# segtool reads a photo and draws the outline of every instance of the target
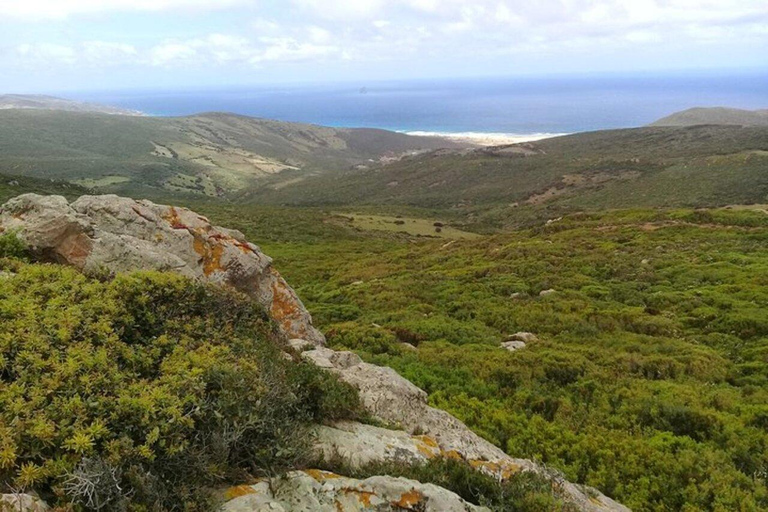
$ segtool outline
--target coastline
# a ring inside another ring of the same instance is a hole
[[[495,146],[530,142],[567,135],[569,133],[538,133],[526,134],[471,132],[441,132],[419,131],[403,131],[406,135],[417,136],[440,137],[456,142],[469,143],[482,146]]]

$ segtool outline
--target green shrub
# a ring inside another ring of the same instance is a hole
[[[15,233],[12,232],[8,233],[0,233],[0,258],[12,258],[24,260],[28,260],[28,252],[25,246]]]
[[[0,485],[36,490],[54,503],[73,501],[85,506],[137,510],[210,510],[210,489],[228,482],[296,466],[307,456],[305,428],[312,422],[355,417],[360,410],[354,390],[309,364],[284,360],[278,335],[260,308],[241,295],[210,286],[199,285],[176,275],[148,272],[121,275],[111,281],[100,282],[58,265],[16,265],[14,276],[0,281]]]

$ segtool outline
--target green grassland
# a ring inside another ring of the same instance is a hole
[[[443,222],[430,219],[407,217],[401,215],[393,216],[388,216],[369,214],[339,214],[336,218],[337,222],[345,223],[356,229],[367,231],[382,231],[404,233],[408,235],[452,239],[467,239],[480,238],[479,234],[460,230],[447,225]]]
[[[428,392],[431,403],[456,415],[480,434],[515,456],[534,458],[564,472],[569,479],[592,485],[638,511],[755,511],[767,508],[766,476],[768,461],[768,217],[760,211],[732,209],[700,210],[633,210],[574,214],[554,223],[454,243],[339,224],[332,210],[198,204],[215,222],[240,229],[275,258],[276,265],[297,290],[334,347],[355,350],[367,360],[392,367]],[[540,341],[512,354],[499,344],[517,330],[537,333]],[[549,289],[557,291],[541,298],[538,292]],[[417,351],[408,350],[402,342],[416,345]]]

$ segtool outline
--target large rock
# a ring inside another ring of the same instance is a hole
[[[311,317],[295,293],[271,265],[271,259],[246,240],[242,233],[214,226],[206,218],[186,209],[167,206],[110,195],[82,197],[70,204],[64,197],[26,194],[8,201],[0,210],[0,231],[16,231],[19,237],[39,259],[68,264],[88,272],[105,270],[113,273],[141,269],[173,271],[196,279],[229,285],[251,296],[263,306],[288,338],[300,338],[317,345],[325,343],[322,334],[312,326]]]
[[[423,484],[409,479],[384,476],[376,476],[363,480],[348,478],[320,470],[293,471],[282,477],[262,481],[254,485],[233,487],[227,491],[226,497],[231,498],[223,507],[223,512],[352,512],[363,511],[380,512],[411,511],[434,512],[484,512],[488,509],[470,504],[452,492],[432,484]]]
[[[355,353],[334,351],[323,346],[301,353],[302,357],[337,374],[340,379],[356,387],[363,405],[373,416],[387,423],[399,425],[405,433],[356,424],[342,423],[333,428],[325,427],[318,430],[318,448],[323,454],[340,456],[355,467],[374,461],[421,462],[437,456],[462,459],[477,469],[500,479],[507,479],[519,471],[530,471],[550,475],[547,469],[529,460],[512,458],[499,448],[477,435],[459,420],[448,413],[428,406],[426,393],[398,374],[391,368],[381,367],[364,362]],[[625,512],[629,509],[596,491],[558,479],[558,484],[563,498],[581,510],[592,512],[617,511]]]

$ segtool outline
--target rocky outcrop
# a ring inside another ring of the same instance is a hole
[[[50,510],[46,503],[34,496],[27,494],[14,494],[0,494],[0,512],[46,512]]]
[[[226,492],[227,503],[223,507],[223,512],[288,512],[292,511],[333,512],[349,512],[366,511],[377,512],[413,510],[428,512],[485,512],[489,509],[470,504],[452,492],[431,484],[423,484],[413,480],[386,476],[376,476],[363,480],[347,478],[329,472],[317,470],[293,471],[283,477],[261,481],[253,485],[233,487]]]
[[[446,412],[429,406],[426,393],[391,369],[363,362],[356,354],[349,352],[338,352],[322,346],[302,353],[302,357],[337,374],[341,379],[357,388],[363,405],[373,416],[387,423],[400,426],[405,432],[399,432],[356,424],[342,423],[333,428],[323,427],[318,432],[318,449],[326,455],[336,455],[355,466],[377,461],[413,463],[439,456],[462,459],[477,469],[500,479],[506,479],[520,471],[532,471],[549,475],[547,469],[529,460],[512,458],[496,446],[477,435],[459,420]],[[630,510],[593,489],[585,488],[558,478],[558,485],[563,498],[582,510],[592,512]]]
[[[322,334],[312,326],[311,317],[295,293],[272,266],[271,261],[257,246],[248,242],[240,232],[213,226],[208,219],[189,210],[109,195],[99,196],[84,196],[70,204],[64,197],[26,194],[8,201],[0,210],[0,232],[13,230],[39,259],[71,265],[87,272],[106,270],[113,273],[141,269],[173,271],[192,278],[228,285],[251,296],[263,306],[288,338],[301,338],[319,346],[325,342]]]

